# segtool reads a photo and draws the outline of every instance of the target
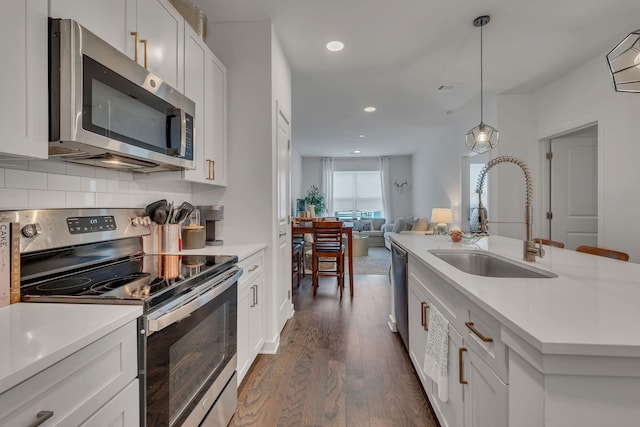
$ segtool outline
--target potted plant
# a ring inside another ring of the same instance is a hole
[[[324,211],[326,210],[325,195],[321,193],[318,187],[313,184],[308,191],[307,189],[306,197],[304,199],[308,209],[312,209],[309,207],[313,206],[313,213],[317,216],[321,216]]]

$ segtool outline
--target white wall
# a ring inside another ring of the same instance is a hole
[[[412,160],[411,156],[392,156],[390,159],[390,172],[392,185],[397,181],[401,182],[406,179],[409,184],[409,190],[403,193],[398,193],[393,187],[391,191],[391,212],[385,215],[390,222],[399,217],[411,216],[413,211],[412,189],[413,185],[412,174]],[[302,182],[301,192],[299,197],[304,198],[307,190],[313,185],[321,187],[322,177],[322,165],[321,158],[315,157],[303,157],[302,162],[301,177],[300,181]],[[379,162],[378,158],[360,158],[356,159],[348,158],[336,158],[334,161],[334,170],[379,170]],[[296,176],[292,174],[292,179],[296,179]]]
[[[296,147],[292,147],[291,154],[291,194],[292,212],[294,215],[298,213],[295,212],[296,206],[296,200],[304,197],[303,185],[302,178],[302,158],[295,148]]]
[[[618,93],[614,91],[605,58],[606,52],[545,87],[530,97],[501,96],[499,103],[500,131],[514,137],[502,143],[500,153],[518,153],[529,165],[538,184],[542,169],[538,149],[540,140],[593,123],[598,124],[599,226],[599,245],[628,252],[633,262],[640,262],[639,230],[637,213],[640,209],[640,198],[637,184],[640,180],[640,168],[636,167],[640,155],[640,145],[638,141],[638,113],[640,109],[640,94]],[[504,180],[500,179],[500,214],[521,216],[520,206],[511,206],[504,199],[512,196],[511,191],[506,191]],[[541,213],[541,199],[534,200],[534,209]]]

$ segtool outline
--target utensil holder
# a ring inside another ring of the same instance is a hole
[[[180,224],[159,224],[157,227],[157,252],[163,254],[178,254],[181,250],[181,228]]]

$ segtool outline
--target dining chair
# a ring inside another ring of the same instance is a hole
[[[538,238],[534,239],[536,243],[538,243],[549,246],[560,248],[564,248],[565,244],[561,242],[542,238]]]
[[[303,267],[304,247],[304,234],[292,234],[292,288],[293,286],[293,282],[297,280],[297,285],[299,288],[300,284],[301,277],[305,277],[305,272]]]
[[[576,251],[605,257],[611,258],[623,261],[629,261],[629,256],[627,253],[619,251],[603,248],[583,245],[576,248]]]
[[[343,223],[340,221],[315,221],[313,224],[312,269],[313,293],[314,297],[317,293],[318,281],[318,277],[336,277],[338,280],[338,285],[340,289],[340,299],[343,295],[344,283],[344,258],[345,252],[343,242]],[[326,267],[329,262],[330,266]]]

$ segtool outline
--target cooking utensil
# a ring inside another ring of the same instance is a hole
[[[187,202],[183,202],[179,207],[177,211],[177,214],[175,220],[176,223],[180,223],[184,222],[189,215],[195,210],[195,207],[191,204]]]
[[[155,211],[152,217],[151,217],[154,222],[161,225],[166,224],[167,220],[167,211],[165,206],[158,206]]]
[[[146,206],[145,211],[146,215],[153,219],[153,218],[158,207],[166,205],[167,201],[166,199],[162,199],[154,202]]]

